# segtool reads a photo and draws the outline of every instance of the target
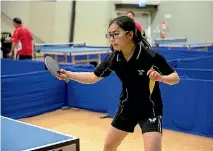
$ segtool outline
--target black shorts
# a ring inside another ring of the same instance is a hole
[[[9,58],[8,55],[10,52],[10,48],[1,48],[1,49],[3,53],[3,58]]]
[[[162,116],[158,116],[153,118],[149,118],[142,120],[133,119],[127,118],[123,116],[122,115],[117,113],[114,118],[111,124],[111,125],[117,129],[128,132],[133,133],[136,125],[139,124],[139,125],[141,129],[142,133],[143,134],[147,132],[158,132],[162,133]]]

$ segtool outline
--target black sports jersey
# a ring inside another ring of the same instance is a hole
[[[11,37],[12,37],[11,33],[9,32],[2,32],[1,35],[1,42],[2,48],[6,48],[10,49],[12,44],[12,42],[9,42],[4,39]]]
[[[111,72],[115,72],[116,74],[122,82],[123,89],[120,98],[120,105],[118,109],[118,112],[123,115],[135,117],[138,116],[142,118],[151,117],[162,115],[162,108],[163,108],[160,90],[159,87],[159,83],[152,80],[147,76],[147,72],[152,68],[153,68],[163,75],[167,75],[173,73],[174,71],[163,57],[158,52],[151,51],[147,48],[143,47],[142,44],[139,44],[133,54],[129,61],[126,61],[122,53],[122,52],[115,51],[108,55],[104,61],[94,70],[94,74],[99,77],[104,77],[109,76]]]

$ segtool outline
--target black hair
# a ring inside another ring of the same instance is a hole
[[[17,24],[22,24],[22,20],[19,18],[14,18],[13,21],[14,22]]]
[[[120,16],[118,17],[117,17],[110,21],[109,26],[110,28],[111,24],[115,23],[116,24],[125,31],[132,32],[133,32],[133,40],[136,46],[136,47],[141,44],[144,48],[146,47],[150,48],[151,51],[151,46],[147,40],[143,37],[141,32],[137,27],[134,20],[130,18],[127,16]],[[110,46],[111,50],[113,50],[113,48],[114,47]]]
[[[131,13],[133,16],[134,17],[135,17],[135,13],[133,11],[129,11],[125,14]]]

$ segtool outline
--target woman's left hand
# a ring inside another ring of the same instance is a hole
[[[161,82],[163,81],[163,76],[161,76],[161,74],[156,71],[157,70],[151,69],[147,72],[147,74],[151,80],[153,80]]]

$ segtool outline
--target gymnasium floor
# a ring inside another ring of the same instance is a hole
[[[96,113],[88,111],[77,109],[67,109],[65,110],[59,110],[41,115],[29,118],[21,119],[21,121],[27,122],[35,125],[47,128],[65,133],[79,137],[80,137],[81,151],[102,151],[102,147],[104,142],[104,138],[108,128],[112,119],[111,118],[101,119],[99,117],[104,114],[100,113]],[[213,139],[196,136],[167,130],[164,130],[163,143],[163,151],[213,151]],[[118,151],[144,151],[143,146],[143,139],[139,127],[137,126],[134,134],[129,134],[118,149]]]

